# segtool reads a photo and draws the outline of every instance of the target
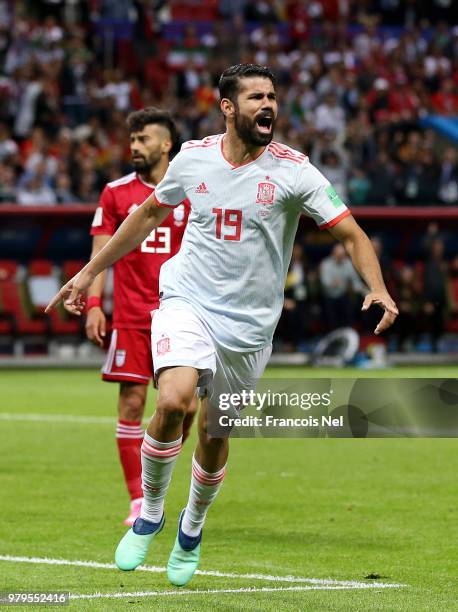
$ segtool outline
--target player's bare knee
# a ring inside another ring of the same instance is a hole
[[[156,407],[156,412],[160,417],[164,419],[169,423],[182,422],[189,406],[189,400],[185,396],[173,391],[160,393]]]
[[[120,418],[130,421],[137,421],[143,419],[146,397],[146,391],[143,387],[135,386],[130,387],[122,386],[121,388],[119,402],[119,414]]]

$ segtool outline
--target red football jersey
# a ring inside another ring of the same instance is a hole
[[[113,327],[121,329],[149,329],[151,324],[151,311],[159,306],[159,275],[162,264],[176,254],[180,248],[190,209],[190,202],[186,200],[174,209],[161,226],[157,228],[133,251],[114,264],[114,300]],[[101,194],[99,206],[96,210],[91,229],[91,235],[113,235],[124,219],[140,205],[154,190],[154,186],[144,181],[134,172],[116,180],[108,183]]]

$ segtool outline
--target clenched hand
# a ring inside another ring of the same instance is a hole
[[[394,301],[392,299],[387,292],[372,292],[365,297],[362,308],[363,311],[368,310],[371,305],[376,304],[383,308],[385,312],[382,318],[378,324],[374,332],[377,335],[389,328],[394,322],[399,312]]]

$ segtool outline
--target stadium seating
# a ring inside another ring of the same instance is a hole
[[[78,273],[85,264],[86,262],[82,260],[68,260],[63,262],[62,267],[62,282],[66,282]]]
[[[0,296],[1,312],[3,320],[3,333],[8,334],[11,340],[11,348],[18,355],[23,353],[27,345],[44,347],[50,330],[46,319],[43,315],[33,314],[28,306],[28,297],[23,283],[20,279],[20,268],[16,262],[11,260],[0,260]]]
[[[58,291],[60,287],[60,276],[54,271],[52,262],[48,260],[36,260],[31,262],[28,268],[28,279],[27,281],[29,293],[32,304],[36,313],[43,313],[44,309],[51,299]],[[50,335],[53,337],[78,335],[80,330],[80,323],[79,319],[69,317],[61,306],[52,310],[48,315],[50,327]]]
[[[49,260],[39,259],[31,262],[26,270],[14,260],[0,260],[0,352],[13,353],[19,355],[33,351],[46,352],[49,340],[79,340],[81,335],[81,320],[67,314],[63,307],[56,308],[45,316],[44,310],[51,297],[59,290],[61,283],[60,271]],[[63,275],[67,278],[74,275],[85,263],[80,261],[68,261],[63,268]]]

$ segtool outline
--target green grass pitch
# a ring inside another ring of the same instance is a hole
[[[156,592],[147,596],[72,600],[69,607],[73,610],[319,610],[457,610],[457,442],[452,439],[318,439],[232,440],[228,474],[218,500],[210,510],[204,534],[201,571],[188,586],[189,594],[165,594],[177,590],[168,583],[164,572],[139,571],[124,573],[112,568],[37,563],[44,558],[112,563],[115,548],[125,529],[122,523],[128,504],[114,442],[117,385],[100,382],[97,371],[60,370],[0,371],[0,416],[1,438],[0,469],[0,591],[68,591],[73,594]],[[166,504],[167,524],[150,551],[146,564],[164,568],[175,537],[177,516],[187,500],[193,439],[187,442],[177,464]],[[374,376],[457,377],[457,368],[425,368],[363,373],[355,370],[321,371],[291,368],[270,370],[268,376]],[[320,582],[284,582],[273,578],[291,575],[299,578],[358,582],[357,588]],[[62,415],[108,417],[97,421],[64,419]],[[360,588],[375,583],[407,585],[397,588]],[[36,558],[34,562],[11,561],[10,557]],[[148,415],[152,413],[154,392],[149,393]],[[209,571],[229,572],[232,576],[208,575]],[[308,587],[310,590],[272,590],[282,588]],[[263,574],[264,578],[250,577],[246,574]],[[381,576],[376,580],[367,578],[370,574]]]

